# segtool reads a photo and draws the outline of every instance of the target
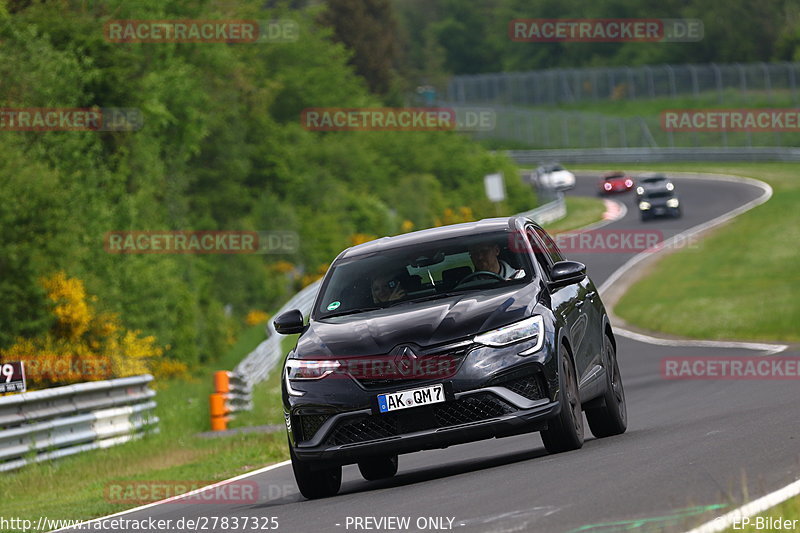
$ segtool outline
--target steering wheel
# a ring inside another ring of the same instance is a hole
[[[496,273],[489,271],[476,271],[471,273],[464,277],[461,281],[456,284],[456,287],[462,285],[471,280],[480,276],[490,276],[495,278],[499,281],[505,281],[505,278]]]

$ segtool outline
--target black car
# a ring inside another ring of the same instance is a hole
[[[674,190],[646,190],[644,194],[638,196],[638,206],[642,221],[648,220],[655,217],[663,216],[680,217],[682,213],[680,200]]]
[[[637,179],[636,193],[638,198],[649,192],[666,191],[675,191],[675,184],[666,176],[662,174],[650,173],[642,176]]]
[[[511,217],[441,227],[381,239],[347,249],[337,257],[324,277],[307,326],[299,309],[284,313],[273,321],[279,333],[301,335],[285,362],[282,381],[283,403],[293,469],[301,494],[311,499],[338,493],[343,465],[357,463],[365,480],[392,477],[398,470],[398,454],[441,448],[461,443],[539,431],[547,450],[552,453],[581,448],[584,439],[583,410],[593,434],[600,438],[625,432],[627,424],[625,398],[616,357],[615,338],[602,302],[582,263],[565,260],[546,231],[525,217]]]

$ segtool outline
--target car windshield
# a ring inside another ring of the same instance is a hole
[[[553,165],[545,168],[545,172],[555,172],[564,170],[563,166],[559,165]]]
[[[621,178],[625,175],[621,173],[614,173],[612,174],[607,175],[603,178],[606,180],[612,180]]]
[[[663,181],[667,181],[665,177],[659,177],[661,176],[657,177],[653,177],[645,178],[641,180],[642,183],[653,184],[658,183]]]
[[[533,270],[524,246],[514,246],[516,232],[500,231],[397,247],[373,253],[358,255],[335,262],[325,280],[315,307],[315,318],[363,312],[411,302],[442,298],[461,292],[491,289],[530,281]]]

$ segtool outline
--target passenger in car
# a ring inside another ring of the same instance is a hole
[[[406,292],[401,283],[399,277],[391,274],[381,274],[374,278],[371,285],[373,299],[375,303],[389,302],[398,300],[406,296]]]

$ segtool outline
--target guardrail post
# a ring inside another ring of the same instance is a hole
[[[226,416],[228,412],[226,405],[226,398],[225,394],[219,393],[213,393],[209,395],[209,400],[211,427],[212,431],[223,431],[227,429],[227,424],[230,419]]]
[[[230,373],[227,371],[216,371],[214,374],[214,390],[216,391],[209,396],[210,422],[212,431],[222,431],[227,430],[227,426],[229,419],[227,416],[229,412],[227,405],[227,396],[230,391]]]

